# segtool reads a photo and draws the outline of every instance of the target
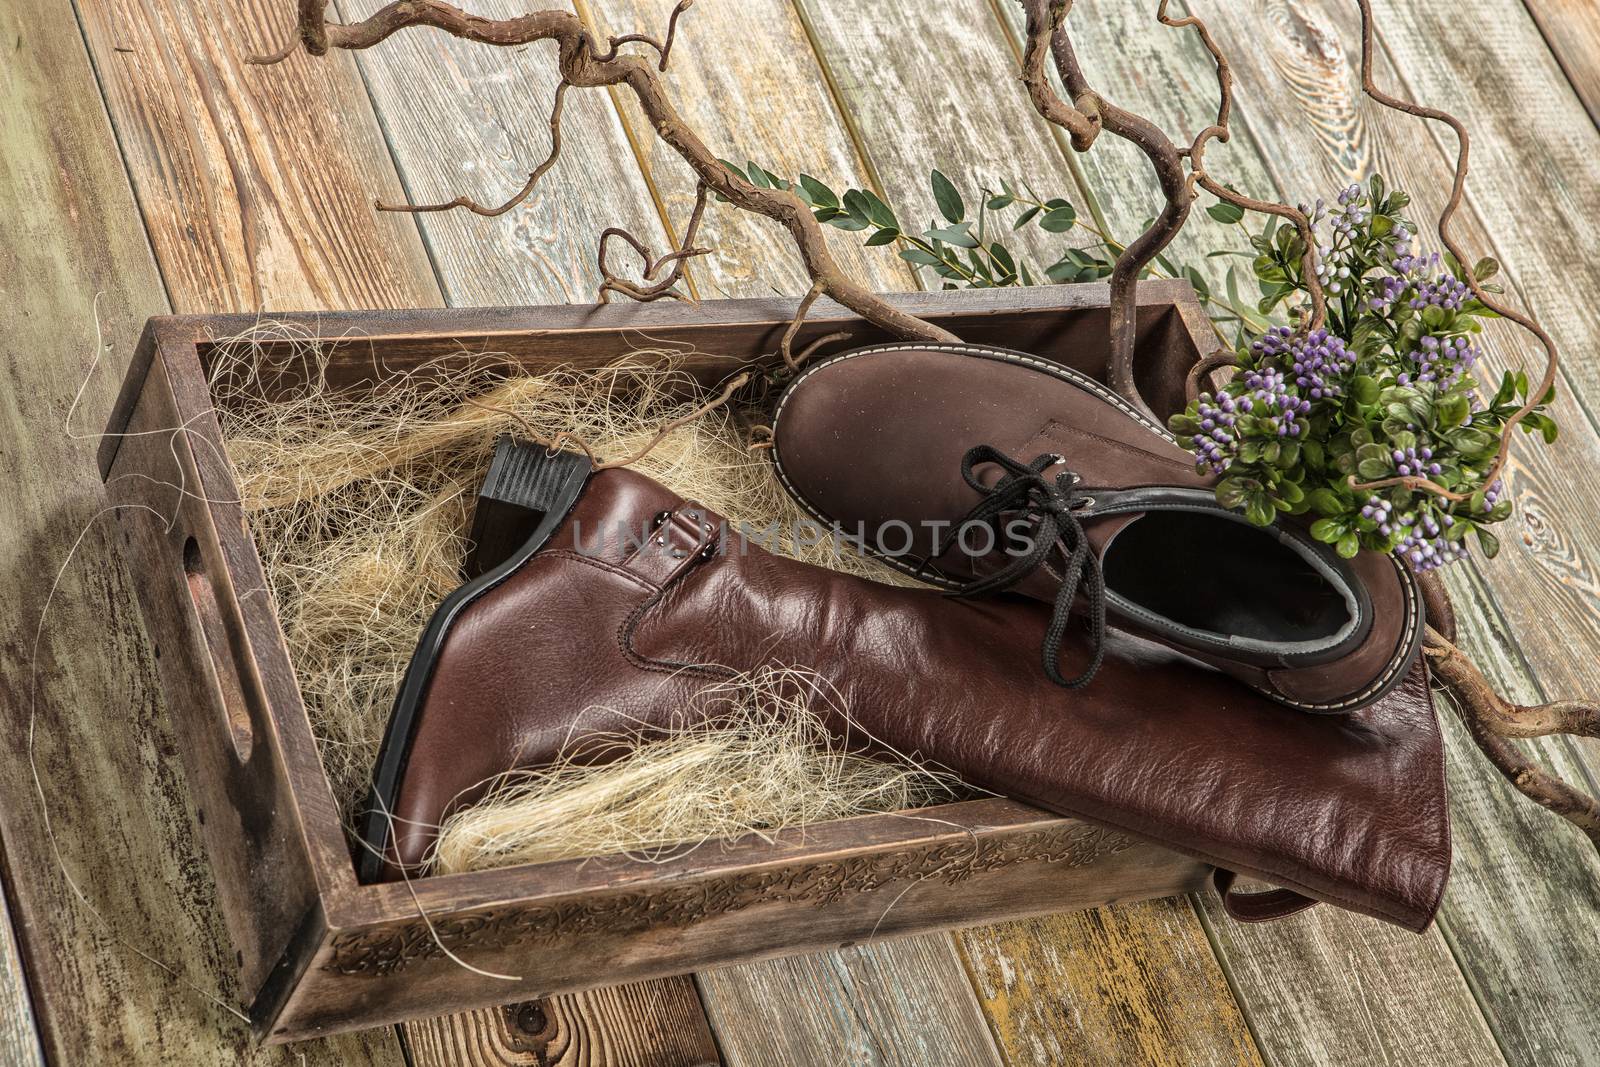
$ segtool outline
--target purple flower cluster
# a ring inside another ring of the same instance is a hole
[[[1279,437],[1298,437],[1304,432],[1306,425],[1302,420],[1311,410],[1311,402],[1292,394],[1284,371],[1271,366],[1266,366],[1248,371],[1244,375],[1245,386],[1253,391],[1251,396],[1239,398],[1252,404],[1246,409],[1266,420],[1269,428],[1274,430]]]
[[[1210,467],[1213,473],[1222,473],[1230,464],[1235,445],[1234,428],[1239,415],[1250,410],[1252,405],[1249,397],[1235,398],[1226,394],[1214,399],[1209,393],[1202,393],[1198,400],[1196,415],[1200,423],[1200,432],[1195,434],[1192,439],[1197,459]]]
[[[1316,250],[1318,280],[1331,295],[1338,295],[1350,283],[1352,272],[1348,264],[1336,265],[1337,258],[1349,252],[1357,229],[1369,221],[1371,214],[1363,188],[1358,184],[1354,184],[1339,192],[1336,207],[1331,210],[1325,200],[1319,199],[1310,210],[1301,205],[1314,229],[1326,220],[1332,232],[1331,238],[1318,243]]]
[[[1470,290],[1466,284],[1449,273],[1440,273],[1432,281],[1424,281],[1418,284],[1408,306],[1414,309],[1421,309],[1431,306],[1436,306],[1448,310],[1458,310],[1470,295]]]
[[[1398,528],[1401,538],[1392,551],[1394,555],[1409,566],[1416,573],[1424,573],[1466,556],[1467,550],[1463,543],[1449,541],[1445,533],[1455,522],[1448,513],[1435,518],[1432,514],[1404,513],[1397,519],[1393,516],[1392,505],[1378,496],[1370,496],[1360,515],[1373,521],[1381,535],[1389,538]]]
[[[1483,510],[1487,512],[1492,510],[1498,502],[1503,490],[1503,480],[1498,478],[1485,489]]]
[[[1389,265],[1403,280],[1409,283],[1438,272],[1443,262],[1441,256],[1437,253],[1425,256],[1415,255],[1411,243],[1411,235],[1403,229],[1397,229],[1395,233],[1397,237],[1393,246],[1394,257]]]
[[[1343,380],[1356,366],[1356,355],[1348,350],[1344,341],[1324,328],[1313,331],[1301,339],[1294,337],[1290,329],[1281,326],[1270,330],[1252,345],[1252,350],[1264,365],[1286,368],[1295,375],[1295,383],[1312,400],[1343,396]]]
[[[1401,540],[1394,549],[1394,554],[1409,565],[1415,573],[1425,573],[1466,556],[1467,550],[1463,542],[1452,542],[1446,538],[1445,531],[1455,523],[1451,515],[1445,514],[1436,519],[1430,514],[1418,515],[1414,513],[1400,519]]]
[[[1415,447],[1409,447],[1403,450],[1397,449],[1393,451],[1391,457],[1396,465],[1397,473],[1401,476],[1409,476],[1430,477],[1439,475],[1443,468],[1438,462],[1433,462],[1433,450],[1425,446],[1419,449]]]
[[[1405,291],[1409,284],[1405,278],[1394,276],[1385,276],[1377,279],[1372,293],[1368,300],[1368,307],[1374,311],[1385,311],[1391,307]]]
[[[1329,216],[1334,231],[1339,234],[1348,234],[1368,220],[1369,213],[1364,204],[1364,192],[1360,184],[1352,184],[1339,193],[1337,199],[1339,208]]]
[[[1450,388],[1474,367],[1479,351],[1464,337],[1442,339],[1426,335],[1419,342],[1420,348],[1409,353],[1409,358],[1417,367],[1416,374],[1402,373],[1396,377],[1400,384],[1433,382],[1444,388]]]
[[[1386,536],[1392,534],[1391,517],[1391,506],[1381,498],[1375,495],[1369,497],[1367,504],[1362,508],[1361,515],[1366,518],[1372,519],[1378,526],[1379,532]]]

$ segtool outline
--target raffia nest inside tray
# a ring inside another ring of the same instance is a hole
[[[643,350],[603,370],[525,376],[504,357],[476,355],[466,370],[386,376],[370,392],[335,392],[321,378],[327,354],[305,341],[295,356],[314,372],[289,395],[264,399],[264,342],[296,339],[266,323],[217,347],[212,370],[213,391],[225,439],[328,776],[349,824],[364,797],[392,701],[419,634],[438,602],[459,584],[475,496],[497,438],[506,433],[546,440],[573,433],[601,456],[633,456],[665,426],[704,405],[709,394],[665,352]],[[736,683],[735,712],[675,736],[635,746],[629,756],[607,767],[560,765],[500,781],[487,800],[446,820],[433,860],[436,871],[454,871],[619,852],[650,853],[670,847],[875,812],[908,809],[953,798],[962,787],[951,775],[908,759],[870,760],[845,752],[824,733],[815,703],[829,697],[777,665]],[[788,530],[803,516],[778,485],[765,458],[746,447],[753,410],[719,409],[674,430],[632,466],[732,519]],[[797,558],[902,584],[895,572],[822,545],[796,544],[785,535],[775,548]]]

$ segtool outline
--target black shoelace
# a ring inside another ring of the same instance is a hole
[[[1074,690],[1088,685],[1102,664],[1105,639],[1105,583],[1098,559],[1093,553],[1077,512],[1093,501],[1078,489],[1080,477],[1069,469],[1050,480],[1041,473],[1063,457],[1044,453],[1025,466],[990,445],[972,447],[962,458],[962,478],[984,497],[956,526],[957,531],[970,522],[997,524],[1004,514],[1023,513],[1036,523],[1028,552],[1013,557],[1004,567],[962,585],[952,596],[971,597],[1010,588],[1035,571],[1058,545],[1066,559],[1042,651],[1045,674],[1056,684]],[[1090,663],[1076,678],[1065,679],[1060,672],[1059,661],[1073,602],[1080,590],[1085,594],[1092,651]],[[976,466],[991,462],[1006,472],[994,486],[985,486],[975,475]]]

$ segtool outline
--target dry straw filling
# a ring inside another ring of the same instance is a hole
[[[526,374],[508,355],[464,354],[405,372],[373,368],[373,389],[337,390],[328,383],[329,348],[281,324],[266,322],[215,347],[210,380],[227,450],[331,785],[348,824],[365,796],[392,702],[417,639],[433,610],[460,582],[473,504],[495,442],[505,434],[550,441],[572,434],[601,457],[635,455],[666,426],[702,407],[714,394],[684,368],[685,353],[646,349],[603,369]],[[434,851],[435,870],[455,871],[623,852],[649,856],[707,841],[877,812],[906,810],[953,799],[962,789],[955,776],[907,757],[871,760],[851,753],[823,729],[819,711],[831,699],[805,672],[778,665],[707,689],[720,714],[661,740],[630,741],[628,754],[608,766],[583,766],[568,757],[554,766],[505,776],[482,802],[447,818]],[[761,410],[729,405],[672,430],[631,467],[732,520],[782,530],[776,551],[901,585],[907,580],[884,566],[787,536],[805,517],[778,484],[768,461],[746,443]]]

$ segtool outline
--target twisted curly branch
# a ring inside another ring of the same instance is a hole
[[[1113,103],[1090,85],[1078,59],[1066,24],[1074,0],[1023,0],[1026,21],[1022,80],[1035,107],[1045,119],[1067,130],[1075,151],[1089,151],[1102,129],[1131,142],[1148,157],[1166,202],[1159,216],[1118,255],[1111,278],[1111,356],[1107,373],[1113,389],[1148,412],[1134,382],[1137,281],[1149,263],[1167,247],[1184,225],[1197,198],[1196,185],[1240,209],[1282,216],[1296,226],[1305,244],[1304,272],[1313,305],[1307,328],[1320,327],[1326,316],[1325,298],[1316,273],[1315,241],[1309,218],[1296,208],[1246,197],[1216,181],[1204,169],[1204,149],[1211,140],[1227,142],[1232,108],[1232,77],[1230,64],[1203,22],[1194,16],[1175,18],[1168,14],[1169,0],[1161,1],[1156,17],[1166,27],[1193,27],[1217,66],[1219,100],[1216,121],[1199,132],[1188,147],[1179,147],[1154,123]],[[1043,62],[1049,54],[1071,102],[1063,101],[1050,84]]]
[[[689,259],[711,253],[711,249],[694,245],[707,202],[708,187],[702,182],[697,189],[696,201],[679,248],[658,258],[653,258],[648,247],[638,238],[626,230],[618,227],[606,228],[599,237],[598,264],[603,279],[598,292],[598,302],[608,303],[610,293],[617,292],[638,302],[648,302],[667,297],[681,300],[682,296],[675,288],[682,278],[685,265]],[[611,271],[608,265],[608,245],[613,238],[629,245],[642,259],[641,277],[650,285],[641,285],[622,278]],[[657,271],[670,263],[670,269],[665,277],[658,281],[654,281]]]
[[[1529,391],[1524,404],[1510,417],[1504,427],[1495,459],[1485,474],[1485,484],[1492,484],[1503,470],[1508,458],[1514,429],[1537,407],[1554,386],[1559,368],[1559,355],[1554,341],[1530,315],[1495,299],[1484,290],[1471,267],[1472,262],[1451,231],[1451,225],[1463,199],[1469,166],[1470,138],[1464,124],[1447,112],[1398,98],[1380,89],[1374,81],[1374,24],[1370,0],[1357,0],[1361,16],[1361,49],[1360,79],[1363,92],[1382,106],[1449,126],[1456,136],[1458,147],[1450,195],[1438,218],[1437,229],[1441,242],[1461,266],[1467,285],[1480,303],[1533,335],[1543,347],[1546,357],[1545,368],[1537,386]],[[1465,498],[1432,485],[1412,485],[1401,478],[1372,483],[1353,483],[1353,488],[1366,489],[1404,483],[1413,488],[1422,488],[1457,501]]]
[[[263,64],[280,62],[301,48],[316,57],[335,49],[356,50],[370,48],[407,27],[430,27],[470,41],[501,47],[519,46],[545,40],[556,42],[558,68],[563,84],[583,88],[622,86],[631,91],[657,134],[691,166],[705,190],[720,194],[736,207],[774,220],[790,234],[805,270],[825,295],[892,335],[913,340],[950,342],[960,340],[948,331],[897,308],[848,277],[833,258],[809,206],[788,190],[760,188],[724,167],[673,106],[659,76],[670,54],[678,19],[689,4],[677,4],[664,41],[635,34],[611,39],[603,52],[578,16],[567,10],[544,10],[498,21],[474,16],[440,0],[395,0],[362,21],[344,24],[326,21],[327,0],[299,0],[298,40],[276,53],[251,60]],[[693,250],[687,246],[655,262],[638,241],[633,244],[650,266],[671,263],[674,282]],[[659,54],[657,64],[620,48],[630,42],[644,43]],[[666,295],[659,283],[635,288],[653,298]],[[435,206],[440,210],[470,205],[454,202]],[[606,291],[627,291],[615,284]]]
[[[1435,628],[1428,627],[1423,648],[1436,679],[1444,686],[1456,711],[1478,747],[1511,784],[1529,798],[1578,826],[1600,847],[1600,802],[1533,764],[1509,738],[1532,738],[1561,733],[1600,738],[1600,708],[1593,704],[1565,701],[1533,706],[1516,705],[1499,696],[1470,658]]]

